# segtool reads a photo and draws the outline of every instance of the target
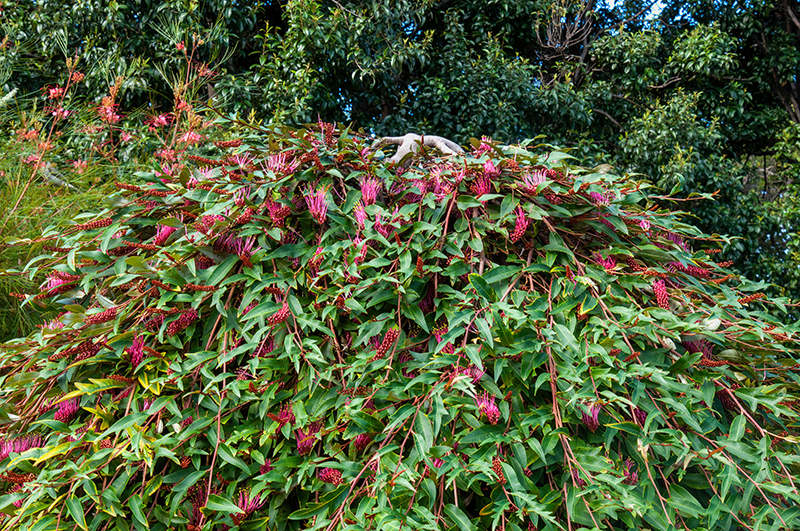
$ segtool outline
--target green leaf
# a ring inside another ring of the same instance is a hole
[[[218,455],[226,462],[237,467],[238,468],[247,473],[250,473],[250,469],[248,465],[240,458],[235,455],[231,449],[227,444],[221,443],[218,448]]]
[[[143,503],[141,498],[138,494],[134,494],[129,500],[128,504],[136,521],[149,530],[149,525],[146,517],[143,511]]]
[[[484,279],[480,275],[474,274],[469,274],[468,278],[471,286],[475,289],[477,294],[485,300],[489,302],[496,302],[496,295],[494,291]]]
[[[461,531],[466,531],[476,529],[476,527],[462,510],[458,507],[452,504],[447,504],[444,508],[445,513],[449,516],[454,523],[457,529]]]
[[[559,339],[560,344],[569,348],[574,352],[579,354],[580,350],[579,346],[572,332],[563,325],[558,323],[554,323],[553,327]]]
[[[215,286],[225,278],[233,267],[239,260],[238,255],[230,255],[222,263],[214,267],[206,283],[209,286]]]
[[[679,485],[673,483],[670,487],[671,496],[668,500],[669,505],[681,512],[684,516],[697,518],[705,516],[706,510],[688,491]]]
[[[208,498],[207,508],[216,511],[231,513],[243,513],[245,512],[228,499],[220,495],[215,494],[211,494]]]
[[[420,457],[427,457],[434,443],[434,435],[432,425],[430,420],[425,413],[419,411],[415,420],[415,430],[414,435]]]
[[[79,526],[83,529],[88,530],[86,523],[84,512],[83,505],[80,499],[73,495],[69,495],[65,503],[68,512]]]

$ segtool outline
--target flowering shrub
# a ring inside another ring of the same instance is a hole
[[[387,165],[362,136],[322,123],[303,130],[276,129],[203,148],[203,155],[177,151],[168,171],[140,175],[142,185],[120,184],[115,207],[48,231],[49,252],[28,264],[28,274],[44,273],[49,280],[24,300],[50,303],[62,312],[38,333],[7,343],[2,351],[2,507],[5,529],[235,529],[500,529],[797,527],[797,326],[774,321],[782,301],[761,298],[759,286],[734,276],[713,260],[717,240],[700,234],[674,214],[654,207],[645,187],[626,177],[571,166],[565,153],[538,146],[499,146],[485,138],[466,153],[442,160],[425,153],[408,169]]]

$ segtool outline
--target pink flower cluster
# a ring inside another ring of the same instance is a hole
[[[490,424],[496,425],[502,416],[495,402],[495,397],[491,395],[487,392],[483,392],[476,397],[476,403],[480,415],[485,415]]]
[[[322,422],[320,421],[312,422],[306,429],[300,428],[295,431],[297,448],[299,455],[304,456],[309,454],[312,450],[316,442],[316,436],[322,427]]]

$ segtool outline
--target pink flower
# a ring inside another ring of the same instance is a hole
[[[523,176],[523,181],[521,187],[525,192],[530,193],[536,193],[539,185],[543,184],[546,180],[546,174],[545,170],[536,170],[531,173],[526,172]]]
[[[79,405],[78,398],[73,398],[59,403],[57,411],[55,412],[54,419],[65,423],[69,423],[79,411]]]
[[[45,442],[43,438],[37,434],[33,436],[24,436],[9,440],[4,438],[0,439],[0,461],[5,459],[12,453],[19,454],[33,448],[43,447]]]
[[[88,165],[87,161],[78,159],[72,162],[72,165],[74,170],[77,174],[81,174],[87,169]]]
[[[327,188],[322,188],[316,191],[309,187],[305,196],[305,202],[313,218],[320,224],[325,224],[327,217],[327,209],[328,207],[326,199]]]
[[[365,207],[375,203],[378,194],[382,187],[381,182],[377,179],[373,177],[369,177],[362,180],[361,184],[362,200]]]
[[[266,503],[266,499],[262,499],[259,495],[251,498],[245,491],[240,491],[237,506],[246,513],[244,517],[240,516],[239,518],[247,518],[260,508]]]
[[[477,177],[472,185],[471,190],[475,197],[479,199],[481,203],[485,205],[486,201],[479,198],[484,195],[492,192],[492,187],[491,180],[487,175],[482,175]]]
[[[312,423],[305,429],[300,428],[295,431],[297,447],[299,455],[304,456],[311,452],[316,442],[316,437],[322,426],[322,421],[317,421]]]
[[[62,107],[59,107],[52,110],[52,115],[57,119],[64,119],[68,117],[70,113],[70,111],[68,111]]]
[[[300,163],[292,154],[285,152],[271,155],[270,156],[267,162],[267,169],[278,175],[287,175],[291,174],[299,167]]]
[[[518,206],[515,212],[516,214],[516,219],[515,228],[509,237],[512,243],[517,242],[524,234],[529,224],[529,221],[526,216],[525,212],[521,206]]]
[[[492,142],[491,138],[482,135],[479,147],[475,149],[473,155],[477,157],[483,154],[492,150],[491,142]]]
[[[113,103],[113,98],[109,96],[103,98],[101,104],[98,108],[98,113],[101,120],[102,121],[109,124],[116,124],[121,120],[121,116],[116,113],[117,105]]]
[[[328,468],[322,468],[318,473],[318,478],[322,481],[326,483],[330,483],[334,485],[339,485],[343,483],[341,471],[336,469]]]
[[[272,467],[271,459],[267,459],[264,464],[260,466],[259,473],[261,474],[265,474],[273,470],[273,465]]]
[[[171,123],[173,117],[169,114],[161,114],[151,118],[146,122],[149,126],[150,132],[155,131],[155,129],[167,126]]]
[[[590,192],[589,196],[591,201],[594,205],[599,207],[602,206],[606,206],[610,205],[611,196],[597,192]]]
[[[81,277],[58,271],[55,271],[48,276],[48,281],[45,289],[48,291],[55,289],[59,287],[76,281]]]
[[[603,407],[598,403],[594,403],[589,405],[586,411],[582,411],[582,420],[585,425],[590,431],[595,432],[599,427],[599,414]]]
[[[133,135],[127,132],[124,131],[120,134],[122,141],[126,142],[130,141],[133,137]]]
[[[484,392],[476,397],[476,404],[481,415],[485,415],[491,424],[495,425],[501,419],[501,414],[495,402],[495,397],[486,392]]]
[[[638,224],[642,230],[646,231],[650,230],[651,226],[650,222],[644,219],[638,221]]]
[[[484,165],[484,176],[490,181],[499,175],[499,172],[491,160],[487,160]]]
[[[638,472],[633,468],[635,464],[634,461],[628,458],[623,462],[623,472],[624,478],[622,482],[623,484],[632,485],[636,485],[638,482]]]
[[[281,428],[287,424],[293,425],[296,419],[293,411],[291,403],[287,403],[282,407],[277,416],[272,414],[268,414],[268,417],[274,421],[278,422]]]
[[[357,451],[363,451],[372,441],[371,437],[366,434],[359,434],[354,441],[354,446]]]
[[[189,309],[181,314],[179,318],[169,323],[167,330],[167,334],[171,337],[186,329],[199,318],[197,311],[194,309]]]
[[[182,42],[176,44],[176,49],[179,51],[185,51],[185,46],[184,41],[180,41]]]
[[[669,302],[669,296],[663,279],[653,282],[652,287],[655,294],[657,303],[660,308],[668,310],[670,309]]]
[[[145,358],[143,349],[145,340],[144,336],[138,335],[134,337],[133,344],[124,350],[129,354],[132,368],[135,369],[141,362]]]
[[[48,87],[47,90],[48,92],[47,99],[59,99],[63,96],[65,92],[65,88],[58,86]]]
[[[365,222],[367,218],[367,215],[365,211],[364,206],[360,200],[355,206],[354,213],[359,229],[363,230],[365,227]]]
[[[603,260],[601,253],[594,252],[593,257],[596,263],[601,266],[608,272],[612,272],[616,266],[616,262],[612,255]]]
[[[188,131],[178,138],[178,142],[184,143],[188,145],[193,145],[199,143],[206,138],[194,131]]]
[[[250,260],[252,256],[252,249],[256,241],[254,235],[246,238],[236,238],[234,244],[234,250],[246,267],[252,267]]]
[[[177,228],[165,225],[158,224],[156,234],[154,240],[154,244],[158,246],[162,246],[166,242],[170,235],[174,233],[177,229]]]

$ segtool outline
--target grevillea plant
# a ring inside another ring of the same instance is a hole
[[[713,260],[719,239],[706,236],[655,204],[646,187],[628,177],[573,166],[565,153],[541,145],[501,146],[485,138],[463,153],[437,158],[433,148],[395,166],[362,135],[322,123],[299,130],[257,130],[236,140],[196,146],[196,154],[176,150],[170,170],[140,174],[140,184],[120,184],[111,208],[48,231],[49,252],[28,264],[27,274],[44,273],[48,280],[22,303],[48,303],[62,313],[39,332],[6,344],[2,352],[2,509],[4,529],[167,530],[283,529],[358,530],[443,529],[783,529],[800,527],[797,472],[798,327],[775,319],[786,308]]]

